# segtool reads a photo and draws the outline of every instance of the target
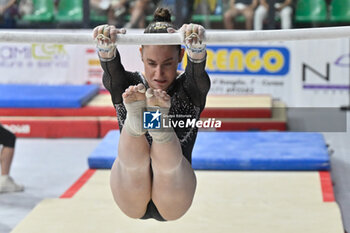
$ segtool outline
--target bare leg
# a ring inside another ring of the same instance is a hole
[[[143,17],[141,17],[138,23],[138,28],[145,28],[146,23],[146,19],[144,15]]]
[[[234,29],[234,25],[233,21],[236,16],[238,12],[237,13],[237,9],[234,9],[233,8],[229,9],[229,10],[225,12],[224,17],[224,24],[226,29]]]
[[[100,7],[101,0],[90,0],[90,3],[91,7],[96,8],[94,9],[99,9]]]
[[[130,21],[126,26],[126,27],[133,28],[137,26],[141,19],[145,17],[145,13],[144,12],[149,1],[150,0],[137,0],[134,9],[133,8]]]
[[[1,166],[0,187],[0,193],[13,192],[19,192],[24,190],[24,189],[23,185],[18,184],[14,182],[13,178],[9,176],[11,165],[14,155],[14,148],[4,146],[2,149],[0,157]]]
[[[152,190],[152,199],[161,215],[168,220],[174,220],[179,218],[187,212],[192,203],[196,187],[196,178],[193,170],[190,164],[183,156],[181,150],[179,141],[175,136],[172,141],[165,143],[160,143],[154,142],[152,146],[151,153],[153,172],[154,174]]]
[[[4,146],[2,149],[0,157],[1,167],[1,175],[9,175],[11,165],[14,155],[14,148],[6,147]]]
[[[247,8],[242,12],[245,17],[246,21],[245,20],[245,25],[247,30],[252,30],[253,28],[253,19],[254,13],[252,9],[248,8]]]
[[[163,218],[167,220],[174,220],[179,218],[184,215],[191,205],[196,187],[196,178],[193,170],[189,162],[184,158],[179,141],[174,131],[164,132],[150,131],[153,141],[151,149],[151,153],[153,174],[152,199]],[[145,96],[152,96],[147,99],[147,105],[152,106],[156,105],[165,108],[170,108],[170,97],[163,91],[157,90],[153,94]]]
[[[123,95],[124,103],[128,111],[126,121],[120,137],[118,152],[118,157],[115,161],[111,171],[110,185],[115,201],[123,212],[128,216],[134,218],[140,218],[145,214],[147,205],[151,198],[151,181],[150,154],[149,156],[150,147],[143,132],[137,130],[138,121],[136,115],[141,113],[141,109],[135,109],[134,103],[138,104],[145,100],[145,95],[140,90],[139,86],[132,86],[127,89]]]
[[[114,15],[115,10],[114,9],[110,7],[107,12],[107,19],[108,19],[107,21],[109,25],[116,25],[117,23],[117,21]]]

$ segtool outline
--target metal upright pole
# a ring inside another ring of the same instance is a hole
[[[90,1],[88,0],[83,0],[83,28],[90,28]]]
[[[347,106],[341,106],[341,110],[346,111],[350,111],[350,63],[349,65],[349,88],[348,93],[349,101]],[[350,55],[350,38],[349,40],[349,57]]]
[[[268,20],[267,26],[268,24],[268,29],[275,29],[275,6],[276,0],[267,0],[268,4],[269,4],[268,15],[267,22]]]

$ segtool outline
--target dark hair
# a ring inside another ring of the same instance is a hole
[[[153,21],[148,25],[144,32],[145,33],[168,33],[166,29],[171,28],[178,29],[172,24],[171,19],[171,14],[169,9],[165,8],[157,8],[154,13],[153,17]]]
[[[144,31],[144,33],[168,33],[167,29],[170,28],[177,29],[177,28],[171,21],[171,13],[169,9],[160,7],[156,9],[153,16],[153,20],[147,27]],[[181,49],[181,45],[174,45],[178,47],[180,53]]]

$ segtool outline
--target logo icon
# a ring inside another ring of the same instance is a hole
[[[159,110],[159,109],[156,111],[145,111],[143,114],[143,128],[146,129],[160,129],[161,127],[161,114]]]

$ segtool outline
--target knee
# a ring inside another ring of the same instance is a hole
[[[129,204],[129,206],[130,207],[121,205],[116,202],[116,204],[123,213],[130,218],[134,219],[138,219],[142,218],[145,214],[146,213],[146,209],[142,210],[143,209],[139,210],[135,209],[136,208],[131,208]]]
[[[124,214],[129,217],[135,219],[139,219],[141,218],[145,215],[147,208],[148,201],[143,206],[139,205],[141,204],[135,205],[135,202],[128,200],[123,200],[118,194],[118,193],[112,191],[113,198],[115,203]]]
[[[185,214],[188,210],[190,206],[186,207],[188,208],[184,208],[180,211],[168,211],[165,213],[161,213],[163,212],[159,211],[162,217],[167,221],[174,221],[179,219],[183,216],[185,215]]]
[[[148,0],[140,0],[136,1],[135,7],[139,8],[140,9],[144,9],[148,2]]]
[[[145,203],[144,207],[136,206],[135,205],[133,202],[127,202],[120,200],[119,199],[114,193],[113,196],[115,203],[124,214],[129,217],[134,219],[138,219],[142,218],[145,214],[147,209],[147,204],[149,203]]]
[[[233,18],[237,16],[239,13],[237,9],[232,9],[230,13],[231,13],[231,17]]]
[[[226,20],[232,20],[235,16],[236,14],[234,10],[229,10],[225,12],[224,17]]]
[[[224,19],[226,19],[226,20],[231,18],[230,12],[228,11],[227,10],[224,14]]]
[[[246,11],[244,14],[244,15],[247,21],[248,20],[252,20],[254,15],[254,12],[252,11]]]
[[[174,221],[179,219],[186,213],[181,214],[183,215],[173,216],[161,216],[167,221]]]
[[[147,210],[141,211],[134,210],[126,209],[121,208],[118,204],[118,206],[124,214],[130,218],[136,219],[140,219],[145,215],[146,211]]]
[[[182,217],[188,211],[192,204],[193,199],[193,195],[191,198],[187,194],[175,200],[173,198],[169,204],[169,200],[159,200],[155,199],[153,200],[160,214],[165,220],[170,221],[176,220]],[[182,194],[178,195],[181,196],[181,195]]]

